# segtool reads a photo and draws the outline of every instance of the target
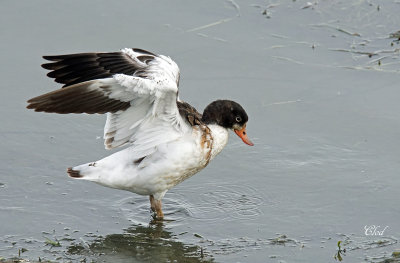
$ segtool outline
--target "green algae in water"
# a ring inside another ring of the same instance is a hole
[[[345,248],[342,249],[341,245],[342,241],[338,241],[337,245],[338,249],[334,256],[334,259],[337,261],[342,261],[343,259],[342,255],[343,256],[345,256],[346,250]]]
[[[48,238],[47,237],[45,242],[47,245],[51,245],[53,247],[61,247],[61,245],[59,241],[57,240],[54,241]]]

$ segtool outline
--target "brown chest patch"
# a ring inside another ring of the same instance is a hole
[[[202,124],[204,125],[198,125],[199,130],[201,133],[200,145],[203,151],[205,151],[205,156],[206,162],[205,166],[207,166],[209,162],[211,157],[211,153],[213,144],[213,138],[211,132],[211,131],[207,126],[207,125]]]

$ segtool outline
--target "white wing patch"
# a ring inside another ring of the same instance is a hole
[[[164,56],[160,56],[151,61],[145,71],[146,78],[117,74],[113,76],[115,84],[123,88],[124,92],[128,92],[135,95],[131,102],[131,107],[124,111],[107,114],[107,120],[104,131],[105,147],[109,149],[125,145],[127,143],[131,143],[135,151],[142,155],[146,155],[154,151],[157,145],[170,141],[175,140],[190,129],[186,122],[181,119],[176,103],[178,90],[177,83],[179,80],[179,67],[169,58]],[[137,54],[131,49],[121,50],[126,53],[132,58],[136,58]],[[111,98],[115,94],[109,94]]]
[[[104,130],[105,148],[110,149],[117,147],[122,146],[128,142],[130,142],[130,139],[144,119],[151,108],[151,102],[146,98],[136,99],[134,105],[124,111],[120,111],[115,113],[107,113],[107,119]]]
[[[146,72],[150,73],[159,80],[162,79],[160,75],[163,74],[167,77],[168,80],[174,80],[176,86],[178,86],[180,75],[179,67],[177,65],[170,57],[162,55],[159,55],[152,61],[148,63],[151,65],[146,71]],[[144,66],[148,66],[142,62],[137,58],[144,54],[142,54],[137,52],[130,48],[125,48],[120,51],[127,55],[136,62],[140,63]]]

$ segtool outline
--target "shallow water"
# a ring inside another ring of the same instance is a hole
[[[61,3],[52,1],[5,1],[0,4],[0,73],[2,77],[0,143],[0,259],[16,257],[22,248],[27,249],[19,257],[32,260],[45,259],[64,262],[82,260],[104,262],[334,262],[340,240],[343,262],[399,262],[395,252],[399,250],[400,227],[399,188],[400,111],[398,82],[400,70],[398,39],[389,36],[400,29],[400,1],[316,1],[310,5],[305,1],[168,1],[70,1]],[[153,222],[149,210],[148,198],[67,178],[66,167],[100,159],[107,155],[101,139],[105,116],[63,115],[36,113],[25,109],[27,99],[58,88],[40,67],[42,55],[92,51],[113,51],[123,47],[138,47],[171,56],[181,67],[180,97],[201,110],[214,98],[228,98],[240,102],[249,114],[248,133],[256,146],[247,148],[234,134],[225,150],[203,171],[168,192],[164,200],[166,222]],[[364,227],[374,225],[385,231],[381,235],[366,235]],[[60,242],[61,247],[54,247],[49,240]]]

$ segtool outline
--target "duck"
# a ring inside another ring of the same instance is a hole
[[[58,89],[28,100],[27,108],[39,112],[66,114],[74,113],[99,114],[107,114],[104,130],[104,144],[106,149],[124,148],[100,160],[67,168],[68,175],[74,179],[91,181],[106,187],[124,190],[149,197],[150,205],[154,218],[163,219],[162,200],[168,190],[202,170],[222,151],[228,141],[229,130],[234,131],[246,145],[254,145],[247,136],[246,127],[248,115],[240,104],[231,100],[221,99],[210,102],[201,115],[193,106],[179,99],[178,93],[180,70],[176,63],[168,56],[160,55],[138,48],[124,48],[117,52],[98,52],[43,56],[47,62],[41,66],[50,72],[46,75],[64,86]]]

